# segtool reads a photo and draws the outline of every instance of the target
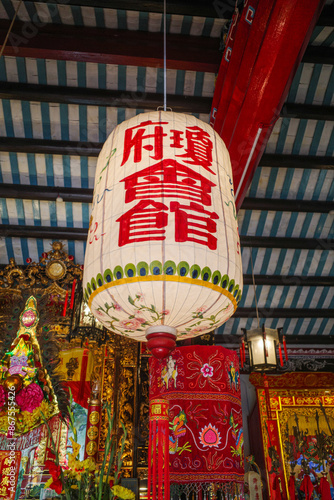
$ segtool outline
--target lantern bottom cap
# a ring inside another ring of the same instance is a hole
[[[176,345],[176,336],[177,332],[175,328],[170,327],[162,325],[160,326],[151,327],[146,330],[147,347],[154,357],[160,360],[165,358],[175,349]]]

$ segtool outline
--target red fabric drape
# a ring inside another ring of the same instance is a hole
[[[295,485],[295,476],[293,475],[291,475],[289,479],[288,485],[289,497],[290,495],[290,500],[296,500]]]
[[[281,495],[279,479],[277,475],[275,475],[273,482],[273,490],[275,493],[275,499],[273,500],[282,500],[282,496]]]
[[[310,500],[312,497],[313,492],[314,488],[309,475],[304,475],[304,477],[301,484],[300,489],[305,495],[305,500]]]
[[[169,401],[169,447],[170,481],[177,484],[198,483],[243,483],[244,473],[242,416],[241,410],[239,361],[236,353],[220,346],[184,346],[176,349],[167,359],[160,362],[152,357],[150,361],[150,399],[159,397]]]
[[[332,465],[329,470],[329,473],[332,485],[334,488],[334,465]]]
[[[320,480],[319,491],[321,495],[321,500],[331,500],[330,484],[329,483],[326,476],[325,478],[323,475]]]

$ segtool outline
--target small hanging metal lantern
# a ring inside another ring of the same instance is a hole
[[[250,371],[264,371],[275,370],[277,366],[276,348],[278,347],[279,351],[280,361],[281,366],[283,366],[283,359],[279,336],[283,328],[275,329],[266,328],[262,324],[262,328],[258,328],[250,330],[242,329],[245,335],[246,346],[248,347],[249,353]]]

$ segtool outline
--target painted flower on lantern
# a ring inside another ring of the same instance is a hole
[[[218,447],[221,441],[221,438],[219,432],[217,428],[211,424],[207,424],[209,425],[203,427],[199,434],[199,439],[201,444],[205,447]]]
[[[140,315],[142,314],[141,311],[136,311],[135,314],[135,319],[139,321],[141,322],[139,323],[145,323],[146,320]]]
[[[97,317],[104,318],[106,315],[106,313],[98,309],[95,309],[94,311],[94,315],[99,316]]]
[[[198,326],[193,328],[192,327],[191,331],[194,335],[201,334],[201,333],[206,331],[207,330],[206,326]],[[189,330],[191,329],[186,329]],[[185,334],[186,336],[186,333]]]
[[[138,319],[134,318],[133,319],[129,319],[125,320],[119,322],[119,327],[125,329],[129,329],[134,330],[140,327],[141,326],[141,322]]]
[[[187,327],[185,329],[187,332],[190,331],[196,335],[201,333],[201,331],[207,331],[209,325],[213,329],[217,324],[221,322],[222,317],[227,315],[228,311],[230,311],[230,304],[221,309],[214,315],[209,316],[204,318],[203,312],[205,312],[207,308],[204,306],[199,307],[196,311],[192,312],[192,319],[196,321],[192,323]]]
[[[202,366],[201,371],[202,373],[205,378],[208,377],[212,377],[213,375],[213,367],[206,363]]]

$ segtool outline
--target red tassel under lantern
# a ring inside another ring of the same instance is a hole
[[[149,424],[149,439],[148,462],[148,498],[155,500],[170,500],[169,468],[169,418],[168,414],[169,406],[169,401],[162,399],[153,399],[150,401]]]
[[[64,305],[62,315],[64,318],[66,315],[67,308],[68,296],[68,291],[67,289],[66,293]]]
[[[279,352],[280,364],[282,368],[283,366],[283,358],[281,346],[280,342],[278,346],[279,348]]]
[[[296,500],[295,483],[295,476],[293,475],[291,475],[289,479],[288,485],[288,489],[290,498],[290,500]]]
[[[288,361],[288,354],[286,344],[286,339],[284,335],[283,338],[283,345],[285,357],[286,361]]]
[[[240,359],[241,367],[242,369],[244,365],[243,354],[242,347],[240,347]]]
[[[76,283],[76,279],[75,278],[72,284],[71,296],[70,307],[71,311],[73,309],[75,294]]]

